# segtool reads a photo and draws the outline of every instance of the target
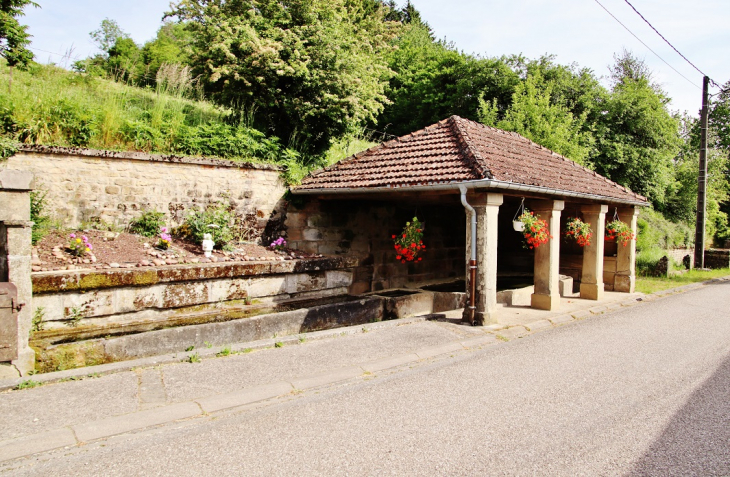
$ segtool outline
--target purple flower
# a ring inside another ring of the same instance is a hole
[[[76,238],[76,234],[74,233],[72,233],[68,236],[71,238]]]
[[[87,242],[89,241],[87,236],[83,235],[82,238],[85,243],[89,243]]]

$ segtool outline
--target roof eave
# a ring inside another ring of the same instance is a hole
[[[630,205],[644,207],[650,206],[648,201],[622,199],[603,195],[582,193],[578,192],[502,181],[491,179],[419,185],[410,185],[398,187],[388,186],[348,188],[328,188],[294,189],[290,191],[296,195],[339,195],[362,194],[373,194],[398,191],[410,191],[414,192],[431,191],[458,190],[461,185],[465,186],[469,189],[480,188],[502,190],[510,190],[535,193],[547,195],[555,195]]]

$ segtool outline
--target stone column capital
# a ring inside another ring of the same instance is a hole
[[[467,196],[468,201],[472,207],[499,206],[503,205],[503,194],[493,193],[475,193]]]
[[[619,215],[631,216],[636,217],[640,214],[641,208],[637,206],[629,206],[627,207],[618,207],[618,211]]]
[[[589,205],[583,205],[580,209],[582,213],[587,214],[606,214],[608,210],[608,205],[604,204],[591,204]]]
[[[565,202],[561,200],[533,200],[529,201],[528,208],[534,211],[562,211],[564,208]]]

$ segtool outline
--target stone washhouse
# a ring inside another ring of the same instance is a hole
[[[635,240],[624,246],[604,240],[606,222],[617,217],[629,225],[635,235],[639,208],[650,205],[645,198],[570,160],[515,133],[502,131],[454,115],[432,126],[374,147],[311,175],[292,191],[295,198],[290,206],[286,223],[291,246],[328,253],[360,253],[362,260],[351,287],[351,293],[362,293],[384,289],[416,286],[464,277],[466,263],[466,292],[469,297],[469,265],[474,253],[476,261],[474,308],[464,316],[477,325],[496,322],[498,283],[506,277],[527,276],[535,288],[529,300],[531,308],[554,310],[560,306],[560,275],[573,277],[577,289],[566,292],[579,293],[582,299],[600,300],[605,290],[633,293],[635,284]],[[425,223],[424,240],[429,246],[422,262],[402,264],[395,260],[391,239],[415,213]],[[512,230],[512,220],[522,203],[548,223],[552,239],[531,251],[523,248],[521,234]],[[583,248],[562,239],[562,228],[568,217],[580,217],[593,228],[593,240]]]

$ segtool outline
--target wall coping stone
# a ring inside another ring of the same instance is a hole
[[[33,174],[29,171],[9,169],[0,170],[0,189],[5,190],[26,191],[31,190],[30,184],[33,178]]]
[[[163,283],[225,278],[248,277],[275,274],[312,272],[351,268],[359,265],[359,259],[355,257],[325,257],[313,259],[272,262],[255,261],[202,264],[188,264],[130,269],[96,270],[78,270],[47,272],[35,272],[31,275],[34,294],[87,291],[97,289],[137,286],[148,286]]]
[[[245,169],[283,171],[282,167],[272,164],[241,162],[205,157],[200,157],[154,154],[139,152],[127,152],[68,147],[37,145],[23,145],[17,150],[21,153],[59,155],[65,155],[106,159],[120,159],[169,163],[182,164],[208,165],[212,166]]]

